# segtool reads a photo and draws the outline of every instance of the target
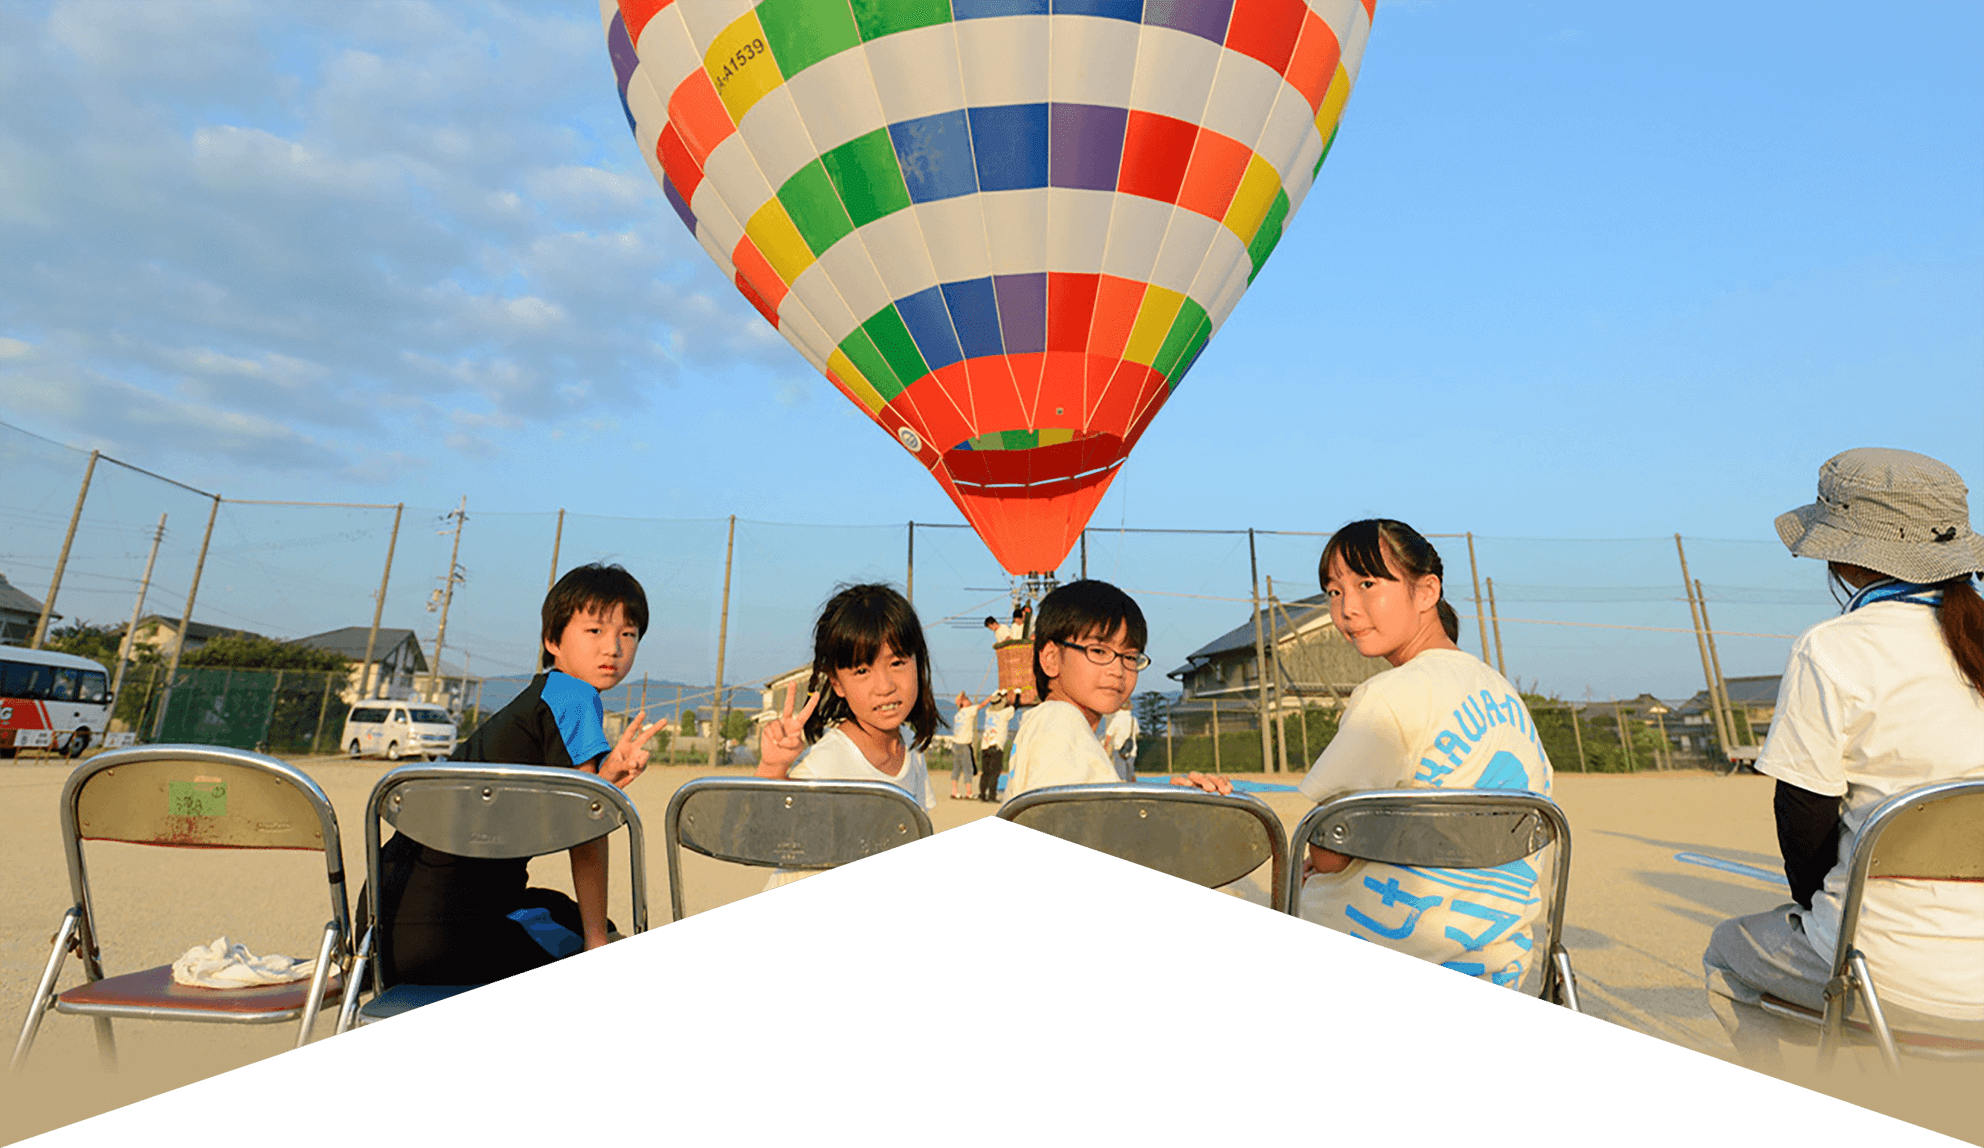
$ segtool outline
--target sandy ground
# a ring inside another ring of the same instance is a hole
[[[1556,794],[1573,827],[1574,859],[1567,937],[1588,1014],[1727,1060],[1736,1057],[1701,988],[1700,954],[1712,925],[1725,917],[1766,909],[1784,900],[1783,886],[1676,860],[1676,853],[1696,852],[1776,870],[1768,779],[1675,773],[1628,776],[1560,774]],[[107,969],[115,973],[167,962],[189,947],[223,934],[256,950],[310,955],[327,914],[320,858],[312,854],[238,854],[99,844],[88,852]],[[49,1016],[24,1074],[0,1084],[0,1144],[28,1136],[282,1051],[294,1040],[294,1028],[118,1022],[122,1071],[108,1075],[98,1065],[91,1025],[80,1018]],[[10,1049],[69,895],[56,822],[57,798],[69,767],[56,761],[0,763],[0,1028]],[[1792,1047],[1780,1076],[1907,1120],[1984,1145],[1984,1066],[1911,1061],[1901,1081],[1887,1080],[1870,1053],[1847,1057],[1829,1078],[1816,1075],[1809,1048]],[[337,808],[354,895],[363,870],[362,806],[385,763],[307,757],[297,762],[323,786]],[[630,790],[646,822],[651,921],[658,927],[670,918],[661,818],[675,789],[708,769],[658,766]],[[764,872],[690,856],[684,864],[685,901],[691,913],[750,895],[764,887]],[[933,821],[939,831],[992,814],[993,805],[949,799],[942,775]],[[615,834],[613,916],[624,928],[629,920],[624,834]],[[1263,969],[1247,980],[1289,993],[1291,1021],[1299,1021],[1298,970]],[[562,856],[533,862],[533,883],[570,891],[569,871]],[[1291,828],[1309,805],[1293,792],[1262,795]],[[930,998],[941,1015],[946,1000],[942,955],[932,953]],[[1266,903],[1259,874],[1239,893]],[[78,983],[81,969],[70,960],[60,987]]]

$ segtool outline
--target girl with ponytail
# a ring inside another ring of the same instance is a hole
[[[1393,666],[1360,685],[1345,703],[1337,734],[1300,784],[1301,793],[1319,803],[1345,791],[1418,787],[1519,789],[1548,794],[1552,769],[1517,687],[1456,645],[1460,620],[1443,598],[1443,565],[1437,552],[1418,531],[1394,519],[1352,521],[1334,534],[1320,556],[1319,575],[1336,629],[1365,656],[1383,658]],[[1475,872],[1396,866],[1360,860],[1311,846],[1306,857],[1303,915],[1313,921],[1494,983],[1521,989],[1532,967],[1532,934],[1543,904],[1535,888],[1537,873],[1549,871],[1544,857],[1496,871],[1492,881]]]
[[[1984,607],[1972,579],[1984,566],[1984,541],[1970,527],[1966,487],[1954,469],[1909,451],[1866,448],[1837,454],[1820,469],[1817,501],[1778,517],[1776,531],[1794,555],[1823,560],[1836,587],[1847,594],[1841,614],[1808,630],[1795,641],[1779,688],[1775,718],[1755,768],[1777,780],[1773,812],[1792,901],[1768,912],[1723,921],[1714,931],[1704,958],[1710,1001],[1742,1051],[1775,1057],[1774,1021],[1755,1005],[1765,993],[1809,1008],[1822,1008],[1856,834],[1871,812],[1890,796],[1932,782],[1984,776]],[[1984,884],[1885,877],[1866,886],[1855,942],[1879,977],[1881,1000],[1893,1027],[1933,1032],[1984,1016]]]

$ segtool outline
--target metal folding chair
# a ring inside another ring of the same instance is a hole
[[[296,1046],[306,1043],[322,1004],[336,998],[349,963],[350,920],[336,815],[323,790],[303,772],[277,759],[241,750],[195,745],[158,745],[105,752],[72,771],[60,799],[60,819],[73,903],[61,919],[47,964],[33,995],[11,1060],[14,1070],[22,1066],[47,1012],[93,1017],[104,1066],[115,1069],[116,1049],[111,1023],[114,1018],[260,1024],[300,1020]],[[228,989],[181,986],[173,981],[171,964],[107,977],[101,960],[99,934],[82,848],[84,840],[189,848],[312,850],[323,854],[332,916],[323,928],[314,975],[306,982]],[[62,992],[54,992],[66,956],[72,952],[82,960],[86,983]]]
[[[1359,859],[1397,865],[1461,869],[1490,868],[1522,860],[1556,844],[1541,935],[1535,947],[1547,957],[1538,996],[1581,1012],[1571,962],[1561,940],[1570,873],[1571,837],[1568,822],[1560,808],[1544,796],[1520,790],[1422,789],[1356,791],[1322,803],[1304,817],[1290,837],[1298,851],[1311,844]],[[1290,866],[1285,903],[1290,915],[1300,915],[1302,866]]]
[[[1285,907],[1288,846],[1280,820],[1265,803],[1244,794],[1218,795],[1186,787],[1130,784],[1060,785],[1028,791],[1006,802],[996,815],[1015,823],[1213,889],[1241,879],[1265,862],[1271,863],[1270,900],[1277,912]]]
[[[645,836],[637,809],[621,789],[582,770],[542,766],[442,763],[401,766],[381,776],[368,799],[365,830],[367,873],[371,913],[340,1008],[336,1032],[386,1019],[481,986],[388,984],[382,950],[391,922],[381,911],[381,820],[420,844],[460,856],[487,859],[529,858],[567,850],[625,827],[628,831],[633,934],[647,930]],[[369,972],[371,997],[359,1006]]]
[[[1865,955],[1854,943],[1868,881],[1877,878],[1970,881],[1984,880],[1984,779],[1938,782],[1895,795],[1874,809],[1856,837],[1822,1014],[1766,994],[1761,1003],[1766,1012],[1820,1026],[1819,1064],[1829,1068],[1848,1027],[1872,1034],[1890,1071],[1900,1071],[1900,1051],[1935,1059],[1984,1059],[1984,1022],[1978,1022],[1974,1038],[1894,1030],[1886,1020]],[[1856,993],[1867,1016],[1853,1022],[1846,1017]]]
[[[675,792],[664,818],[672,920],[684,917],[680,850],[684,848],[715,859],[760,867],[813,870],[833,868],[933,834],[928,814],[902,788],[883,782],[711,777],[692,780]]]

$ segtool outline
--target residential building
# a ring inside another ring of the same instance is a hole
[[[1740,745],[1761,746],[1774,717],[1781,674],[1723,678],[1729,701],[1737,716],[1738,725],[1733,739]],[[1675,707],[1674,716],[1688,740],[1683,742],[1684,748],[1697,738],[1704,745],[1713,739],[1713,719],[1706,689]]]
[[[43,607],[43,603],[9,583],[4,575],[0,573],[0,644],[25,645],[31,640]],[[50,620],[51,629],[61,616],[55,613]]]
[[[1335,628],[1329,613],[1326,595],[1320,594],[1299,600],[1272,604],[1258,612],[1261,638],[1268,652],[1269,706],[1288,712],[1307,706],[1335,707],[1362,682],[1390,667],[1383,659],[1362,656]],[[1259,704],[1261,665],[1255,649],[1255,616],[1190,653],[1185,664],[1165,675],[1182,683],[1183,696],[1171,709],[1174,718],[1185,718],[1194,728],[1219,705],[1221,714],[1252,714]]]
[[[184,629],[183,645],[180,651],[182,655],[199,649],[215,638],[232,635],[249,638],[259,638],[263,636],[237,628],[194,622],[187,626],[180,618],[151,614],[140,619],[135,630],[132,646],[134,655],[138,645],[147,646],[157,651],[162,658],[169,658],[176,639]],[[124,628],[120,627],[117,633],[122,634]]]
[[[428,676],[429,667],[417,637],[411,629],[380,627],[372,644],[372,662],[365,663],[370,626],[352,626],[295,639],[291,644],[335,653],[347,659],[352,665],[350,682],[343,692],[344,701],[351,702],[367,697],[406,698],[425,693],[431,682],[416,683],[415,675]]]

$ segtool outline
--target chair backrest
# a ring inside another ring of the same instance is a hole
[[[707,857],[754,866],[817,870],[836,867],[930,835],[933,831],[928,815],[905,790],[886,782],[789,780],[714,777],[691,780],[676,791],[665,816],[665,831],[673,920],[683,916],[680,851],[683,847]]]
[[[375,890],[380,884],[381,820],[420,844],[459,856],[490,859],[528,858],[561,851],[606,835],[623,826],[629,830],[630,881],[634,933],[647,929],[645,843],[639,813],[623,791],[591,774],[577,769],[527,765],[449,763],[408,765],[388,771],[376,782],[367,805],[366,832],[368,879]]]
[[[1270,896],[1274,909],[1284,908],[1287,841],[1279,819],[1261,800],[1242,794],[1218,795],[1180,786],[1123,784],[1057,786],[1028,791],[1008,801],[997,813],[1003,819],[1212,889],[1229,884],[1252,872],[1264,863],[1271,863]]]
[[[1984,778],[1933,783],[1897,794],[1876,807],[1861,826],[1855,842],[1841,916],[1838,946],[1833,960],[1836,974],[1844,966],[1855,932],[1867,881],[1871,878],[1910,878],[1932,880],[1984,880]]]
[[[91,949],[94,938],[82,844],[87,839],[168,847],[313,850],[324,854],[333,916],[342,936],[349,936],[350,922],[337,820],[329,799],[315,781],[294,766],[269,756],[224,747],[168,744],[121,749],[97,755],[78,766],[67,779],[61,799],[62,829],[73,897],[82,906]]]
[[[1491,868],[1526,858],[1556,844],[1548,894],[1545,937],[1538,938],[1537,950],[1547,955],[1561,936],[1570,869],[1571,837],[1568,822],[1560,808],[1543,795],[1517,790],[1419,788],[1355,792],[1341,795],[1316,807],[1300,821],[1291,841],[1298,850],[1312,845],[1356,858],[1390,864],[1459,869]],[[1289,913],[1299,913],[1301,868],[1292,866],[1285,903]]]

